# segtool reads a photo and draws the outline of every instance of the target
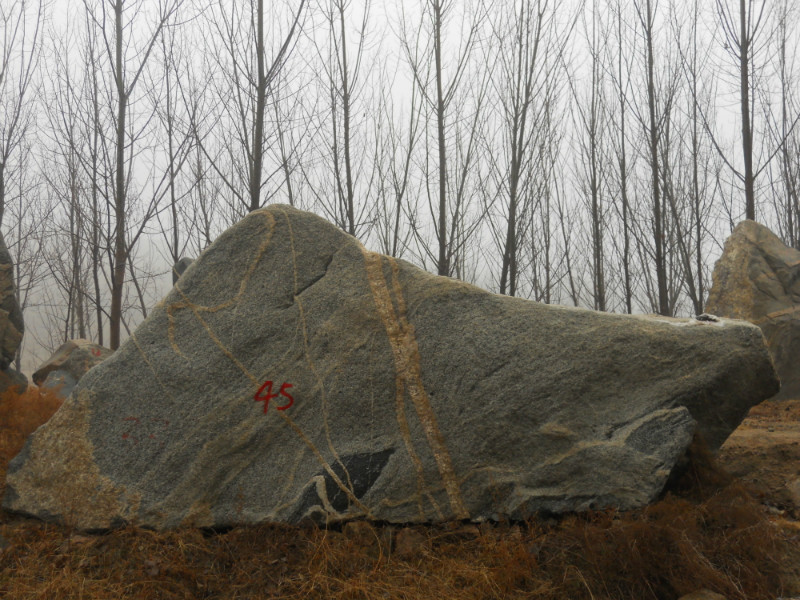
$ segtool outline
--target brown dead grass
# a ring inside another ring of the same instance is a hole
[[[0,513],[0,533],[9,543],[0,554],[0,598],[235,598],[423,600],[556,599],[671,600],[704,587],[733,599],[768,600],[800,592],[787,588],[785,557],[797,545],[799,529],[773,523],[746,489],[716,468],[710,455],[695,444],[685,473],[670,485],[673,491],[646,509],[624,513],[612,511],[531,520],[527,522],[473,525],[460,523],[404,529],[387,525],[350,525],[341,530],[268,525],[241,527],[217,533],[191,529],[159,533],[131,527],[101,535],[87,535],[57,526]],[[21,397],[0,397],[0,474],[4,475],[8,459],[21,448],[24,439],[58,407],[58,399],[32,389]],[[400,536],[417,540],[408,551],[401,551]]]
[[[53,391],[45,389],[41,390],[35,386],[29,386],[25,392],[21,394],[17,393],[16,388],[8,389],[0,395],[0,481],[4,482],[6,470],[8,463],[22,448],[27,437],[54,414],[62,402],[61,398]]]

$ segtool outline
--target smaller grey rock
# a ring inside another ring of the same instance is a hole
[[[193,263],[195,259],[187,257],[183,257],[177,262],[175,264],[172,269],[173,285],[174,285],[187,268]]]
[[[43,386],[51,372],[60,371],[69,375],[76,382],[80,380],[86,372],[102,362],[112,354],[111,350],[85,339],[73,339],[61,345],[46,362],[41,365],[33,375],[33,380],[36,385]]]
[[[40,387],[56,392],[61,397],[66,398],[69,396],[77,383],[77,381],[69,372],[61,370],[57,370],[50,373]]]
[[[708,313],[703,313],[696,316],[695,320],[703,322],[719,322],[719,317]]]
[[[9,369],[5,370],[0,370],[0,394],[11,388],[16,388],[17,393],[23,393],[27,390],[28,382],[27,377],[22,373],[13,369]]]

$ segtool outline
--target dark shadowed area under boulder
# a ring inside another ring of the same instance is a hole
[[[697,430],[717,449],[753,405],[776,392],[778,385],[760,330],[749,323],[623,316],[552,306],[493,294],[456,280],[435,276],[399,260],[366,251],[359,242],[317,216],[275,204],[251,214],[218,238],[180,278],[171,292],[114,355],[88,372],[52,419],[36,431],[8,469],[5,508],[90,529],[133,523],[158,528],[264,522],[338,521],[359,518],[406,523],[527,517],[540,510],[561,512],[613,506],[630,509],[655,499]]]

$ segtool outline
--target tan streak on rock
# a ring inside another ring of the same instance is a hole
[[[273,215],[263,210],[251,213],[251,215],[257,215],[266,217],[267,223],[267,229],[266,234],[241,281],[236,295],[223,303],[213,306],[196,305],[189,300],[180,287],[180,279],[174,286],[185,300],[171,304],[167,307],[168,327],[168,335],[171,346],[178,355],[185,357],[175,341],[175,325],[174,312],[181,309],[190,308],[194,313],[203,312],[213,313],[237,304],[245,293],[251,279],[260,260],[269,247],[275,228],[275,221]]]
[[[759,319],[755,319],[750,322],[755,323],[753,324],[760,325],[768,321],[773,320],[785,316],[793,316],[800,311],[800,306],[795,306],[788,308],[784,309],[770,313]]]
[[[350,489],[344,485],[321,454],[312,441],[308,438],[285,412],[279,412],[279,415],[289,424],[292,429],[312,451],[326,471],[345,494],[361,509],[368,513],[368,509],[358,500]],[[255,386],[259,386],[260,382],[233,354],[222,342],[205,321],[194,307],[191,307],[195,316],[215,344],[240,370]]]
[[[399,283],[397,263],[393,259],[386,257],[392,268],[392,286],[398,306],[398,314],[395,314],[391,296],[382,269],[382,256],[368,251],[361,247],[365,260],[366,273],[378,312],[385,326],[394,357],[397,376],[403,380],[421,423],[438,468],[455,518],[468,518],[469,514],[462,499],[457,479],[447,447],[421,379],[421,371],[420,358],[413,327],[406,319],[404,297]]]
[[[396,376],[396,412],[398,424],[401,434],[410,457],[415,467],[417,483],[417,497],[418,514],[423,521],[425,517],[423,502],[423,494],[425,489],[424,472],[423,466],[420,458],[414,449],[409,426],[405,412],[405,394],[403,380],[400,376]],[[432,502],[440,518],[444,518],[437,503]]]
[[[292,267],[294,280],[293,285],[293,301],[298,305],[300,322],[303,340],[303,351],[306,362],[314,377],[320,390],[324,430],[329,451],[342,469],[347,479],[347,485],[351,490],[353,486],[349,472],[338,453],[333,443],[329,423],[329,404],[324,382],[317,369],[310,355],[305,311],[302,301],[297,294],[299,286],[298,282],[297,263],[293,231],[289,217],[284,210],[280,210],[286,220],[289,235],[292,260]]]
[[[340,490],[346,494],[353,504],[363,511],[366,516],[371,517],[371,512],[367,506],[362,503],[354,494],[351,489],[346,486],[336,474],[313,443],[284,411],[279,414],[298,436],[309,448]]]
[[[212,308],[194,305],[185,295],[182,289],[178,285],[174,286],[184,298],[184,302],[175,304],[185,305],[192,311],[195,317],[221,352],[232,361],[243,374],[256,386],[260,386],[260,381],[233,354],[223,343],[199,313],[204,312],[215,312],[233,305],[237,302],[246,289],[246,284],[253,272],[260,258],[266,250],[271,240],[274,229],[275,221],[271,214],[264,212],[254,214],[262,214],[268,218],[270,226],[268,234],[260,246],[256,257],[252,262],[235,298]],[[338,487],[350,498],[351,502],[366,514],[370,514],[369,509],[358,500],[350,488],[343,483],[313,443],[285,412],[278,412],[282,418],[309,448],[318,460],[323,468],[331,477]]]
[[[40,514],[60,515],[65,523],[80,523],[82,527],[89,529],[109,528],[117,517],[134,522],[139,509],[141,498],[139,493],[129,491],[101,473],[93,457],[94,447],[88,438],[89,422],[89,390],[81,390],[77,397],[67,400],[51,419],[39,429],[32,440],[24,470],[7,474],[7,484],[23,499],[26,510],[34,510]]]

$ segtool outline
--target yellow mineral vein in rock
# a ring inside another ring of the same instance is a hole
[[[395,312],[390,291],[383,273],[382,256],[368,251],[362,247],[365,263],[367,277],[375,302],[377,310],[385,326],[394,357],[396,376],[402,379],[417,413],[435,460],[447,494],[454,518],[468,518],[469,514],[463,501],[451,458],[422,381],[419,350],[412,325],[407,321],[405,302],[401,287],[399,283],[397,263],[392,258],[386,257],[392,269],[392,289],[399,309]]]
[[[317,369],[311,357],[308,340],[307,323],[304,306],[301,299],[297,296],[299,290],[298,279],[297,260],[294,239],[294,235],[290,219],[286,211],[280,210],[286,221],[289,237],[293,271],[293,301],[297,304],[303,340],[303,351],[306,362],[316,381],[316,385],[319,390],[322,408],[322,417],[326,440],[329,450],[336,461],[340,466],[347,480],[347,485],[351,490],[353,486],[349,472],[338,453],[333,443],[329,423],[329,404],[324,382]]]
[[[170,339],[177,352],[173,335],[174,322],[171,317],[171,311],[180,308],[188,308],[220,351],[233,362],[240,371],[256,386],[260,385],[260,381],[224,344],[200,314],[204,312],[212,313],[235,305],[239,300],[246,290],[247,285],[260,259],[266,251],[272,239],[275,227],[275,218],[267,211],[257,211],[251,214],[265,216],[268,221],[268,231],[248,269],[235,297],[219,305],[212,307],[200,306],[192,303],[179,286],[175,286],[183,298],[182,302],[172,304],[167,310],[170,317]],[[283,410],[277,413],[312,452],[333,481],[348,497],[353,505],[357,506],[366,516],[371,517],[370,511],[354,494],[351,488],[343,483],[319,450],[300,428]],[[289,231],[291,236],[291,229],[289,224]]]
[[[260,260],[269,247],[275,227],[275,220],[272,214],[263,209],[254,212],[248,217],[262,216],[266,218],[266,233],[247,269],[240,282],[239,289],[235,296],[220,304],[213,306],[205,306],[193,304],[183,292],[180,286],[180,282],[175,283],[175,287],[184,299],[183,301],[170,304],[166,309],[168,320],[168,335],[171,346],[176,353],[183,357],[184,355],[177,345],[175,338],[175,325],[174,312],[181,309],[190,308],[194,313],[203,312],[213,313],[237,304],[246,291],[250,281]]]
[[[94,458],[94,447],[88,436],[91,392],[83,389],[75,396],[69,398],[47,423],[41,427],[31,441],[29,457],[24,469],[7,475],[7,484],[13,487],[27,508],[37,512],[58,515],[69,525],[77,524],[85,528],[109,528],[116,517],[135,521],[142,497],[101,474]]]

